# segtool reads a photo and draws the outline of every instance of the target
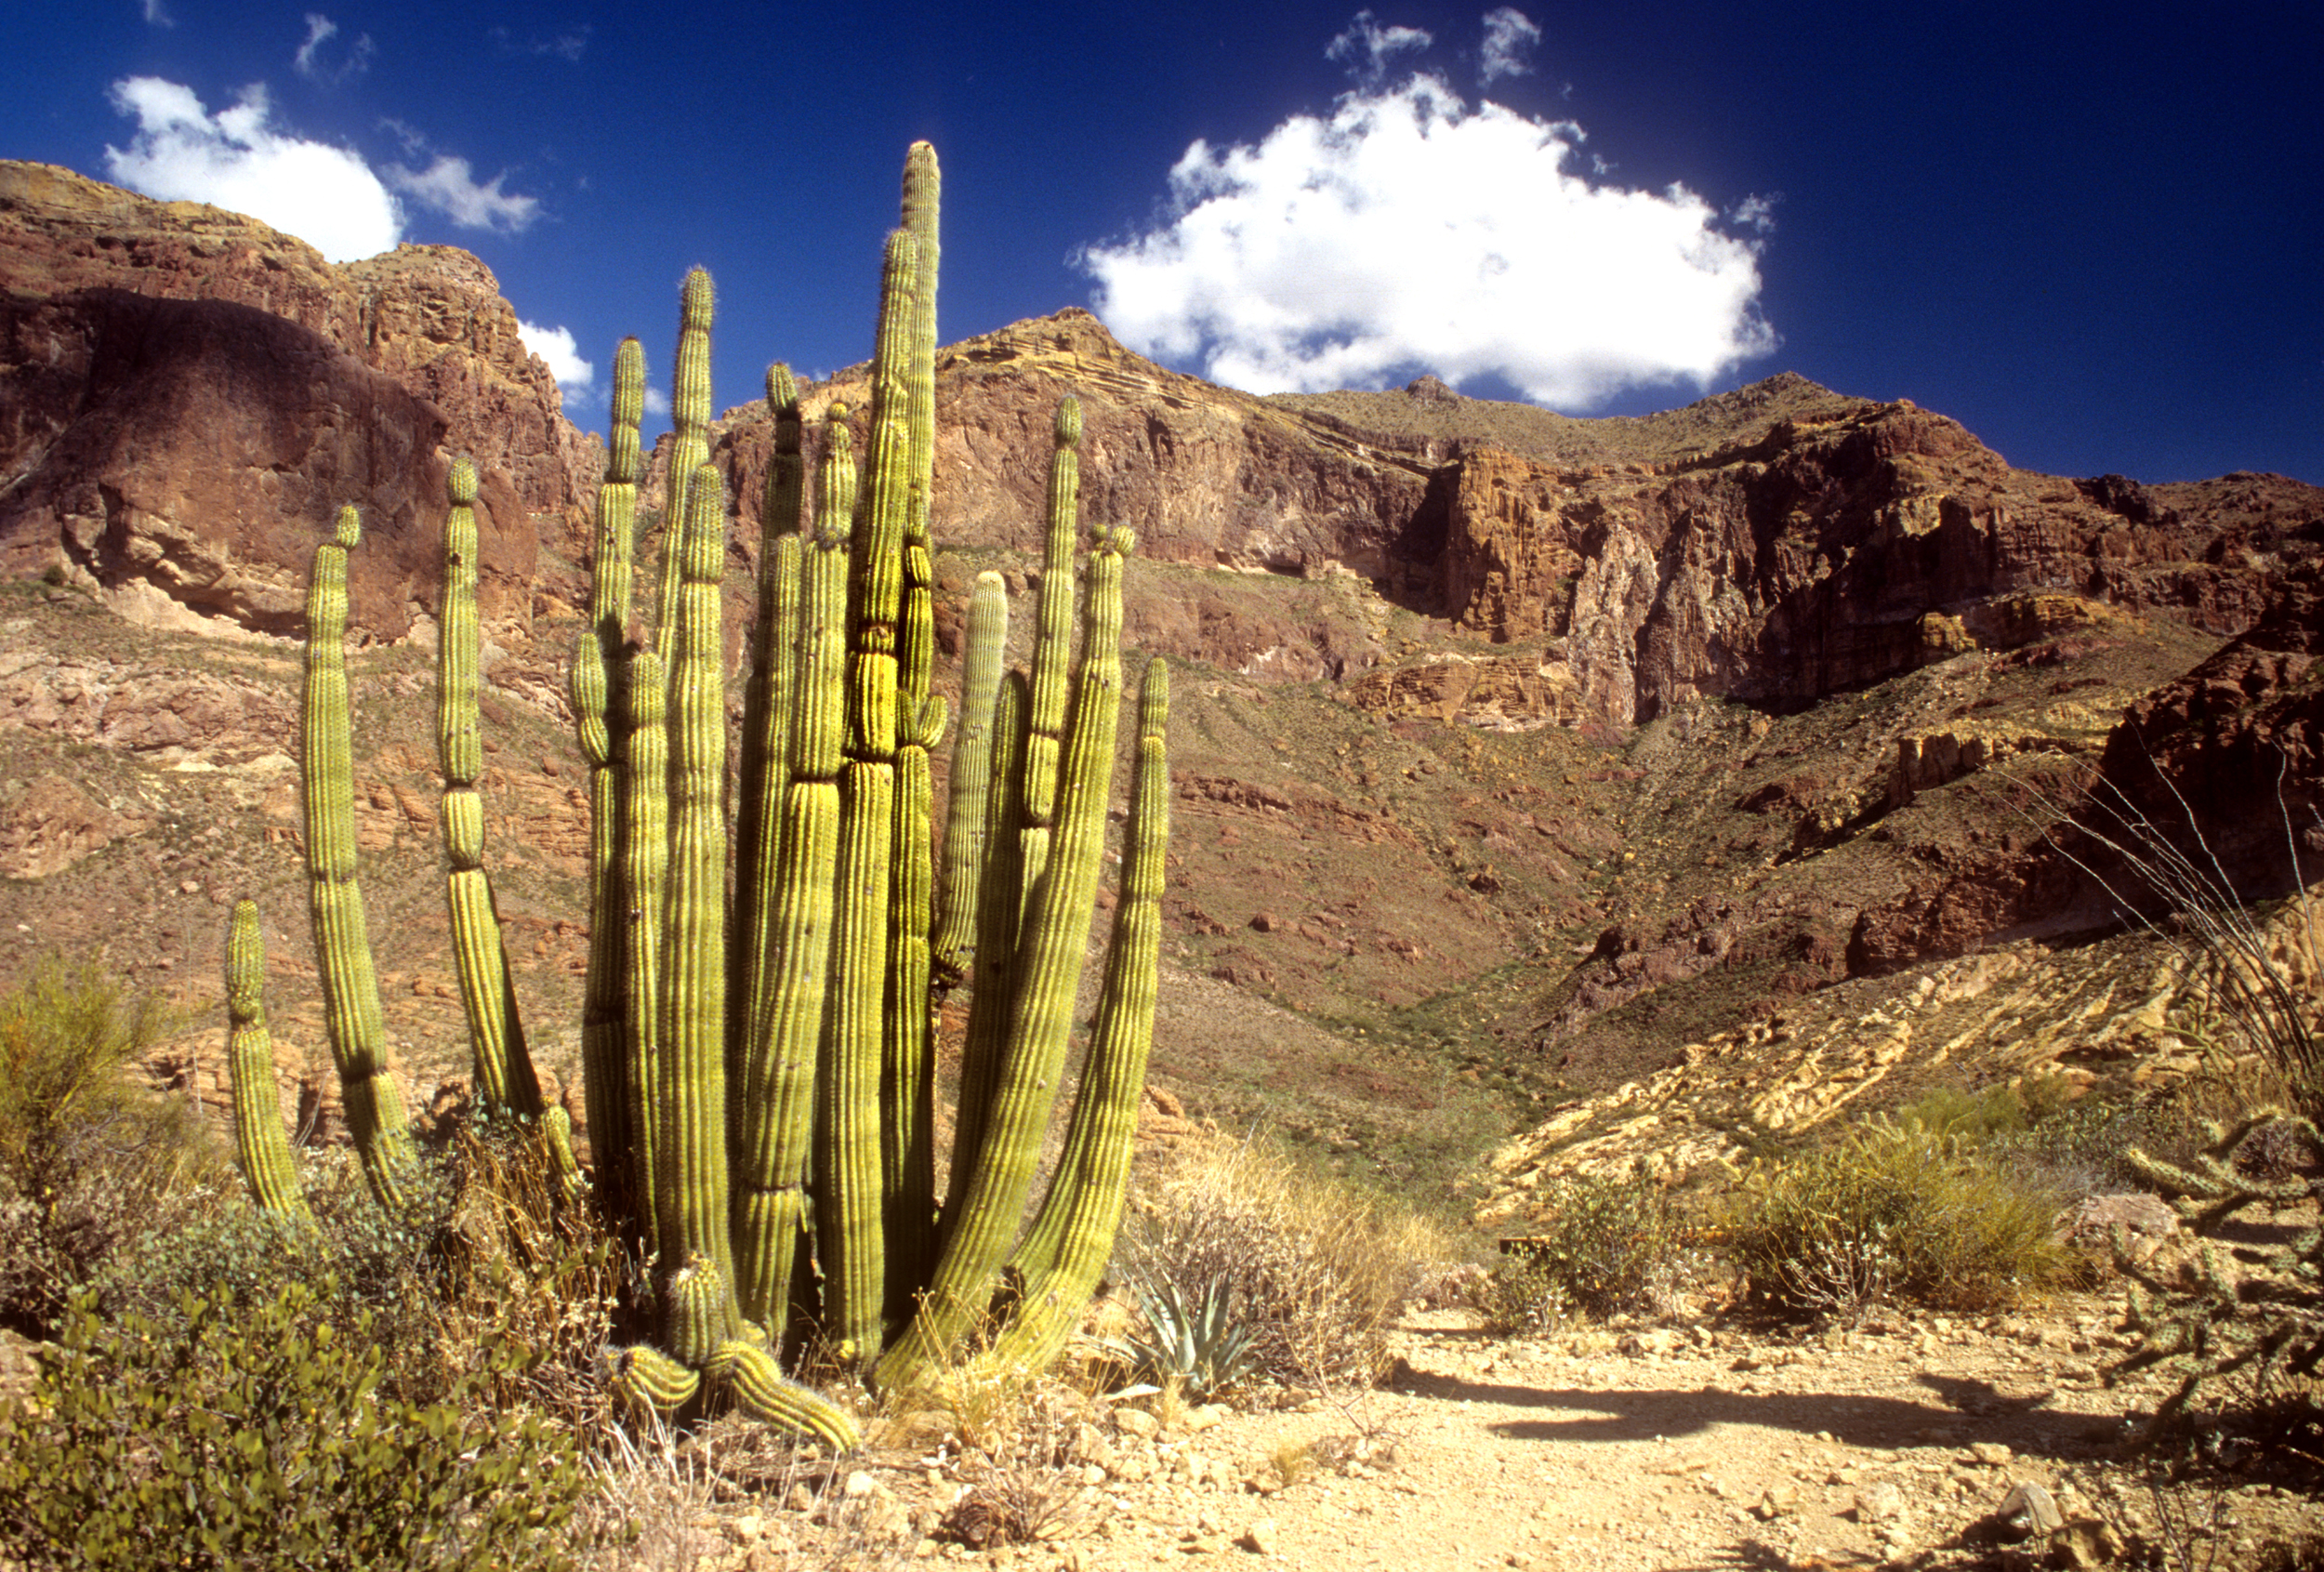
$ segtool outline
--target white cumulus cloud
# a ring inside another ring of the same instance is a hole
[[[1542,36],[1540,27],[1513,7],[1503,6],[1486,13],[1484,19],[1484,36],[1479,58],[1479,77],[1481,85],[1489,85],[1499,77],[1530,73],[1529,52]]]
[[[422,171],[393,165],[385,171],[389,183],[421,205],[440,212],[462,228],[513,233],[528,228],[540,214],[536,197],[505,192],[506,170],[488,182],[477,182],[468,159],[441,153]]]
[[[1530,400],[1565,409],[1591,408],[1628,387],[1682,380],[1704,386],[1776,342],[1759,310],[1759,242],[1725,232],[1712,205],[1681,185],[1652,192],[1597,183],[1572,168],[1583,133],[1575,124],[1537,121],[1489,101],[1472,110],[1438,77],[1421,73],[1394,86],[1363,86],[1341,97],[1330,116],[1295,115],[1254,146],[1194,143],[1171,170],[1166,218],[1150,231],[1085,249],[1077,259],[1093,279],[1092,308],[1127,344],[1230,385],[1259,392],[1392,385],[1426,369],[1453,383],[1496,374]],[[1750,230],[1765,215],[1747,203],[1737,213]]]
[[[117,182],[159,199],[201,201],[241,212],[306,240],[335,262],[368,257],[394,247],[402,234],[402,213],[394,198],[358,153],[288,135],[271,127],[270,100],[262,85],[244,88],[235,104],[212,116],[191,88],[155,77],[128,77],[113,83],[110,97],[115,110],[138,122],[138,131],[126,148],[105,148],[106,170]]]
[[[519,324],[521,338],[530,351],[542,359],[561,389],[576,392],[588,390],[593,380],[593,364],[579,354],[576,340],[570,329],[561,326],[547,328],[521,319]]]

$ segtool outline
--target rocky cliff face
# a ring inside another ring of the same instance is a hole
[[[0,162],[0,572],[59,570],[101,586],[117,609],[146,621],[209,617],[274,632],[297,629],[314,534],[342,502],[363,506],[371,546],[351,567],[356,618],[376,637],[399,637],[433,602],[442,475],[450,452],[470,453],[480,465],[485,614],[501,622],[529,618],[545,542],[579,536],[588,447],[562,419],[554,381],[520,341],[515,314],[481,262],[452,248],[413,246],[337,268],[303,243],[241,216],[191,203],[158,204],[49,165]]]

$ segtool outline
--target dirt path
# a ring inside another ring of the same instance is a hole
[[[2112,1460],[2127,1410],[2156,1402],[2160,1381],[2105,1388],[2097,1370],[2129,1342],[2111,1328],[2111,1306],[2093,1299],[2030,1317],[1874,1319],[1856,1331],[1812,1336],[1692,1328],[1580,1332],[1540,1342],[1489,1339],[1455,1312],[1421,1315],[1398,1332],[1395,1379],[1349,1402],[1253,1414],[1198,1408],[1159,1424],[1142,1411],[1083,1428],[1052,1484],[1065,1514],[1041,1541],[981,1550],[926,1537],[978,1473],[932,1456],[857,1472],[853,1484],[867,1510],[845,1514],[856,1534],[884,1522],[891,1555],[1091,1572],[1196,1563],[1424,1572],[1496,1566],[1591,1572],[2034,1565],[1972,1530],[2023,1480],[2047,1486],[2067,1517],[2093,1516],[2136,1527],[2153,1515],[2149,1494]],[[2304,1524],[2315,1503],[2258,1485],[2200,1499],[2223,1506],[2216,1567],[2251,1565],[2262,1534]],[[748,1568],[813,1564],[833,1543],[794,1518],[731,1559]]]

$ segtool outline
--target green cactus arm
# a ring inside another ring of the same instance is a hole
[[[711,279],[706,271],[697,266],[689,271],[681,286],[680,324],[674,369],[671,416],[674,438],[663,523],[664,538],[655,648],[667,663],[675,665],[672,651],[683,571],[680,560],[692,483],[708,456],[707,428],[711,413],[710,339],[715,300]]]
[[[808,1435],[840,1453],[852,1451],[862,1444],[861,1433],[852,1418],[824,1396],[785,1378],[771,1354],[758,1344],[735,1339],[716,1349],[709,1368],[712,1378],[721,1382],[746,1414],[792,1433]]]
[[[1121,695],[1119,653],[1122,558],[1132,543],[1126,528],[1104,538],[1091,561],[1085,641],[1059,787],[1055,838],[1015,959],[1014,1007],[994,1099],[957,1217],[948,1219],[942,1254],[920,1314],[880,1373],[883,1382],[909,1382],[956,1342],[985,1305],[989,1286],[1022,1222],[1065,1057],[1073,1006],[1093,916]]]
[[[338,515],[334,537],[316,550],[307,609],[309,631],[301,733],[301,769],[311,918],[324,1004],[326,1032],[341,1083],[345,1116],[375,1196],[386,1207],[400,1203],[402,1173],[411,1156],[407,1110],[387,1059],[377,986],[357,873],[350,706],[343,647],[348,613],[347,552],[360,540],[360,516],[350,506]]]
[[[589,770],[590,842],[590,943],[583,1003],[582,1043],[585,1104],[601,1205],[607,1217],[627,1220],[651,1209],[634,1204],[632,1101],[627,1070],[630,1031],[626,1006],[629,978],[626,943],[629,926],[623,865],[623,757],[628,724],[626,687],[615,686],[627,673],[625,637],[631,593],[634,522],[644,386],[643,352],[636,338],[624,338],[614,359],[607,469],[597,498],[588,624],[578,639],[571,684],[580,746]]]
[[[724,1030],[726,832],[723,815],[726,752],[720,593],[724,551],[724,490],[718,469],[706,462],[693,477],[677,565],[681,578],[669,675],[668,751],[669,849],[660,1001],[662,1023],[656,1090],[664,1139],[656,1153],[655,1190],[659,1236],[666,1262],[700,1258],[713,1266],[733,1322]]]
[[[891,231],[887,244],[873,374],[870,450],[865,480],[865,499],[856,514],[851,562],[850,651],[847,750],[852,759],[891,760],[896,746],[898,706],[897,633],[902,608],[905,518],[908,505],[909,395],[904,385],[908,358],[916,244],[907,231]]]
[[[763,953],[756,991],[767,1002],[752,1024],[737,1130],[734,1246],[741,1312],[747,1319],[776,1328],[786,1318],[795,1266],[809,1218],[804,1186],[812,1143],[815,1080],[830,968],[840,819],[838,783],[843,732],[847,562],[844,493],[852,490],[847,433],[841,410],[829,427],[821,473],[825,528],[805,553],[790,766],[773,914],[775,937]]]
[[[1001,575],[988,570],[979,575],[972,591],[967,627],[960,720],[953,752],[947,819],[943,844],[943,875],[938,887],[940,907],[931,942],[931,960],[938,980],[951,986],[966,977],[976,934],[981,866],[985,853],[985,815],[991,783],[994,707],[998,695],[1008,627],[1008,602]]]
[[[1025,763],[1024,814],[1021,830],[1023,898],[1028,902],[1047,865],[1057,790],[1061,739],[1066,715],[1076,593],[1076,536],[1077,522],[1078,447],[1082,426],[1079,401],[1069,395],[1060,400],[1053,427],[1053,450],[1049,486],[1043,573],[1037,597],[1037,625]]]
[[[750,672],[746,680],[737,794],[736,864],[730,927],[729,993],[742,1007],[730,1011],[726,1040],[730,1085],[746,1089],[747,1037],[766,1005],[759,985],[773,918],[772,886],[779,857],[799,604],[800,530],[805,501],[799,410],[796,384],[786,365],[777,364],[768,370],[767,395],[776,437],[761,507],[759,589]]]
[[[675,1412],[693,1399],[702,1385],[702,1374],[649,1343],[620,1349],[611,1357],[610,1385],[616,1398],[627,1408],[665,1416]]]
[[[242,1169],[257,1205],[264,1210],[304,1219],[310,1215],[298,1182],[280,1108],[273,1050],[264,1005],[264,945],[257,905],[244,898],[233,907],[226,951],[226,992],[229,1020],[228,1062],[233,1099],[237,1152]]]
[[[1022,920],[1020,840],[1016,831],[1023,815],[1023,759],[1026,740],[1027,683],[1022,672],[1011,671],[998,686],[993,713],[982,865],[974,872],[981,888],[975,946],[975,983],[965,1030],[948,1189],[942,1211],[943,1227],[960,1216],[999,1076],[1011,1017],[1015,955]]]
[[[476,1095],[485,1107],[536,1118],[542,1108],[539,1084],[527,1050],[489,878],[482,865],[485,830],[479,784],[482,764],[480,717],[482,673],[478,587],[478,536],[473,507],[479,489],[474,463],[462,457],[451,465],[444,539],[445,580],[439,624],[438,723],[439,761],[444,783],[442,824],[448,860],[447,904],[459,984],[469,1027]]]
[[[622,885],[630,906],[616,916],[626,931],[624,1094],[629,1114],[629,1144],[606,1160],[606,1147],[599,1146],[601,1170],[624,1160],[647,1255],[660,1255],[665,1247],[656,1192],[667,1105],[660,1089],[664,1035],[661,959],[668,855],[668,752],[666,667],[653,650],[640,650],[630,658],[628,684],[630,720],[622,821]]]

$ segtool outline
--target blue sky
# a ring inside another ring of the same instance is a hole
[[[2019,466],[2169,481],[2254,468],[2324,482],[2324,15],[2317,5],[1695,5],[1203,4],[1170,7],[696,5],[693,7],[91,0],[12,21],[0,82],[11,109],[0,155],[45,160],[142,189],[244,205],[340,255],[399,239],[462,244],[482,256],[562,368],[574,417],[599,424],[614,343],[635,331],[663,379],[682,271],[706,264],[721,289],[714,369],[721,408],[755,395],[769,359],[825,372],[868,353],[878,257],[906,143],[934,140],[946,171],[941,332],[947,340],[1078,303],[1169,363],[1253,388],[1389,384],[1431,369],[1474,393],[1534,396],[1572,414],[1637,414],[1789,369],[1852,394],[1908,398],[1959,418]]]

